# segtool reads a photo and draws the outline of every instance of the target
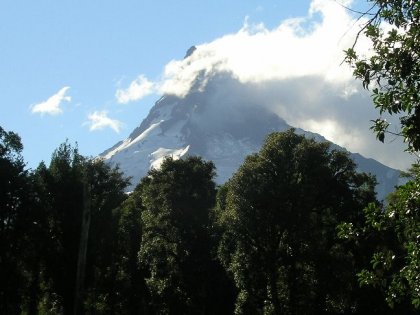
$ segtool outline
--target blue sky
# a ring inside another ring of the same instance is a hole
[[[311,0],[254,0],[162,1],[118,0],[66,1],[46,0],[36,1],[2,0],[0,4],[0,124],[6,130],[16,131],[21,137],[24,145],[24,158],[32,169],[42,160],[49,162],[53,150],[68,138],[71,143],[77,142],[81,153],[85,155],[94,156],[126,137],[141,122],[159,96],[161,90],[155,89],[142,97],[132,98],[125,102],[119,101],[116,95],[118,90],[122,91],[141,78],[152,84],[161,80],[166,66],[174,60],[182,60],[189,46],[215,42],[227,34],[238,34],[245,24],[262,32],[269,32],[287,19],[308,16]],[[300,23],[301,27],[309,27],[320,18],[314,13],[308,23]],[[365,6],[364,1],[353,1],[353,7],[358,8]],[[312,2],[328,2],[340,7],[334,0],[316,0]],[[316,129],[317,122],[308,124]]]

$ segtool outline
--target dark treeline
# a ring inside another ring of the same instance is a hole
[[[408,183],[396,189],[385,207],[375,199],[375,181],[370,175],[357,173],[354,164],[345,153],[331,149],[328,143],[318,143],[295,134],[293,130],[269,135],[260,152],[247,157],[243,164],[227,183],[219,187],[214,183],[215,169],[213,163],[194,156],[179,160],[166,159],[159,170],[151,170],[130,195],[125,193],[128,183],[118,169],[111,168],[101,160],[85,158],[75,148],[65,142],[53,154],[48,167],[43,162],[34,170],[26,170],[19,135],[0,129],[0,314],[54,315],[97,314],[415,314],[420,305],[419,244],[420,173],[418,167],[413,168]]]

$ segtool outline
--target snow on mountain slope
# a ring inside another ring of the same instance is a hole
[[[188,144],[187,147],[179,149],[170,149],[160,148],[150,154],[151,158],[150,163],[150,168],[159,169],[165,158],[169,156],[173,158],[174,159],[179,159],[184,156],[188,152],[189,148]]]
[[[148,170],[153,167],[159,167],[165,156],[171,156],[175,159],[188,155],[198,155],[215,163],[217,170],[217,182],[222,183],[229,179],[242,163],[246,156],[259,150],[267,134],[274,131],[283,131],[291,128],[284,120],[260,104],[258,96],[258,87],[242,84],[227,74],[215,76],[207,82],[205,88],[196,88],[183,98],[167,95],[158,100],[142,123],[128,137],[100,155],[112,165],[118,165],[126,175],[132,177],[132,186],[128,189],[133,189],[142,177],[146,175]],[[399,171],[390,168],[374,160],[365,158],[358,154],[351,154],[360,170],[376,175],[380,184],[377,188],[378,197],[382,198],[398,184]],[[326,141],[322,136],[297,129],[298,132],[321,141]],[[340,148],[334,144],[332,148]]]

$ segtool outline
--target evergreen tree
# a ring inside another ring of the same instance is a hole
[[[119,230],[119,207],[126,199],[126,195],[123,190],[128,186],[128,180],[123,178],[122,174],[118,169],[114,169],[100,160],[91,161],[86,165],[87,169],[87,183],[89,186],[89,201],[91,218],[90,223],[88,239],[86,245],[86,282],[84,286],[86,287],[88,301],[83,302],[86,306],[87,313],[100,314],[118,314],[118,306],[123,298],[115,287],[119,277],[117,263],[120,259],[119,254],[118,242]]]
[[[25,228],[24,224],[28,209],[29,201],[28,199],[30,186],[27,173],[21,154],[23,148],[20,137],[15,132],[8,132],[0,127],[0,313],[5,315],[12,314],[18,314],[22,303],[23,289],[25,285],[25,281],[23,273],[23,263],[21,258],[23,242],[23,235],[25,232]]]
[[[223,233],[218,255],[232,276],[239,291],[235,314],[295,314],[352,312],[357,306],[357,302],[350,295],[356,285],[354,275],[351,271],[353,262],[352,256],[342,245],[336,235],[336,225],[346,218],[358,220],[365,205],[374,200],[374,182],[368,175],[356,173],[354,164],[344,152],[331,150],[328,143],[318,143],[295,134],[293,130],[283,133],[274,133],[268,136],[265,143],[259,153],[249,156],[239,170],[226,185],[219,218]]]
[[[81,315],[84,311],[84,303],[89,310],[99,308],[98,300],[94,299],[97,304],[93,305],[85,301],[86,296],[98,298],[101,290],[106,292],[106,299],[103,303],[108,307],[114,304],[112,285],[101,283],[104,279],[115,278],[115,274],[109,275],[110,269],[113,263],[112,258],[113,244],[116,237],[116,225],[113,220],[112,212],[125,198],[124,190],[128,183],[117,169],[112,169],[101,161],[87,159],[79,154],[77,148],[71,147],[68,143],[64,143],[54,152],[49,168],[41,164],[35,173],[37,183],[39,198],[48,221],[47,231],[48,235],[46,243],[43,258],[45,269],[43,273],[43,297],[40,302],[40,312],[55,314],[62,313],[72,315],[76,313]]]
[[[114,211],[118,224],[117,243],[114,254],[116,258],[114,263],[117,270],[117,277],[113,288],[119,297],[117,314],[128,314],[132,315],[139,314],[152,314],[149,309],[150,296],[145,283],[146,270],[140,263],[138,259],[138,254],[140,250],[143,227],[141,219],[141,214],[144,209],[141,197],[141,185],[138,185],[128,198],[123,202],[121,206]]]
[[[140,263],[147,268],[149,273],[146,280],[155,314],[212,314],[227,313],[215,303],[219,288],[214,283],[214,276],[212,272],[217,269],[217,263],[211,259],[210,236],[209,230],[210,224],[209,213],[215,202],[214,165],[209,162],[205,162],[196,157],[190,157],[184,160],[175,161],[169,158],[165,160],[159,170],[151,170],[141,183],[141,196],[144,209],[142,213],[143,233],[140,255]]]

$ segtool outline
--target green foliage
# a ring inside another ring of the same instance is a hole
[[[357,301],[351,300],[350,293],[356,285],[352,271],[352,257],[339,242],[336,235],[336,224],[345,218],[357,219],[366,203],[374,200],[373,181],[369,176],[356,173],[354,164],[345,153],[331,150],[328,143],[318,143],[295,134],[293,130],[283,133],[274,133],[268,136],[266,141],[260,152],[248,157],[237,173],[230,180],[219,196],[219,223],[223,230],[219,251],[219,256],[225,267],[231,274],[239,291],[235,314],[256,314],[337,313],[349,311],[357,306]]]
[[[370,0],[374,5],[375,13],[365,26],[364,33],[372,41],[374,54],[368,58],[361,56],[353,48],[346,50],[346,60],[353,68],[355,77],[362,80],[364,88],[371,89],[374,104],[381,115],[386,113],[400,117],[401,129],[399,133],[407,143],[409,151],[420,152],[420,22],[420,2],[408,0]],[[365,210],[365,218],[363,226],[356,226],[353,222],[341,225],[339,232],[341,237],[360,244],[375,243],[368,251],[371,257],[370,266],[365,268],[358,273],[360,285],[377,287],[384,293],[387,303],[394,308],[405,308],[404,312],[410,312],[409,300],[414,308],[420,309],[419,242],[420,227],[419,214],[419,164],[411,170],[412,180],[400,187],[391,195],[387,206],[370,205]],[[382,116],[374,121],[373,129],[379,140],[383,142],[390,125]],[[383,24],[388,24],[384,31]]]
[[[375,201],[373,188],[375,181],[366,174],[358,174],[346,153],[331,150],[328,143],[317,143],[296,134],[292,131],[271,134],[259,153],[249,156],[235,175],[224,185],[216,189],[213,179],[215,173],[213,164],[194,157],[176,161],[167,158],[159,170],[151,170],[128,198],[124,191],[128,183],[118,169],[112,169],[102,161],[84,158],[67,141],[55,151],[48,167],[42,162],[34,172],[26,172],[21,154],[22,147],[18,135],[0,129],[0,277],[0,314],[75,314],[75,291],[80,292],[82,305],[77,307],[77,314],[239,314],[353,313],[412,314],[419,308],[419,251],[420,165],[415,165],[407,175],[412,179],[390,196],[388,206],[384,208]],[[82,244],[86,244],[86,260],[80,259]],[[76,275],[80,275],[81,283],[76,287]]]
[[[0,314],[17,314],[22,302],[22,291],[25,285],[22,269],[23,269],[23,262],[21,258],[23,246],[22,242],[25,231],[25,217],[29,208],[29,200],[28,196],[29,180],[27,171],[24,168],[24,163],[21,154],[23,147],[19,136],[12,132],[8,132],[0,127],[0,280]]]
[[[420,46],[420,2],[410,0],[367,0],[373,3],[377,11],[365,26],[364,33],[372,42],[374,54],[369,58],[359,55],[353,47],[346,51],[346,61],[354,68],[354,76],[362,81],[364,88],[371,89],[374,103],[380,114],[387,113],[392,115],[396,114],[400,117],[401,127],[400,133],[407,143],[409,150],[420,151]],[[372,128],[380,141],[384,142],[385,134],[389,128],[389,124],[384,118],[380,117],[375,120]],[[387,23],[392,27],[386,32],[382,27],[383,23]]]
[[[11,162],[22,162],[21,151],[22,153],[23,147],[20,137],[15,133],[10,131],[10,132],[5,131],[1,126],[0,129],[0,156],[2,159],[6,159]]]
[[[213,163],[204,161],[196,157],[190,157],[184,160],[175,161],[169,158],[165,160],[159,170],[153,169],[140,183],[141,198],[144,208],[142,212],[143,234],[140,255],[141,265],[146,266],[149,274],[146,278],[146,283],[151,295],[151,303],[156,314],[213,314],[224,313],[222,304],[215,303],[219,292],[224,292],[223,288],[217,287],[213,281],[219,277],[213,273],[217,268],[217,263],[211,259],[211,243],[209,230],[210,224],[209,213],[214,204],[216,191],[213,179],[215,174]]]
[[[58,301],[51,301],[52,304],[59,304],[58,308],[63,308],[65,314],[71,314],[73,310],[79,241],[83,200],[83,168],[84,158],[78,154],[78,150],[65,142],[53,153],[49,168],[41,164],[34,174],[37,183],[38,199],[42,208],[47,221],[47,229],[46,248],[43,254],[44,278],[44,295],[57,297]]]
[[[76,277],[80,252],[79,248],[81,236],[82,216],[86,215],[83,210],[88,205],[89,224],[88,228],[87,259],[82,268],[86,273],[82,285],[85,289],[82,293],[82,299],[86,296],[96,302],[93,304],[85,303],[86,308],[97,311],[103,307],[107,311],[110,304],[114,304],[112,283],[115,279],[112,268],[115,258],[113,254],[116,242],[118,225],[112,211],[120,205],[125,198],[124,190],[128,182],[117,169],[112,169],[102,161],[88,159],[80,155],[77,149],[65,142],[53,153],[49,168],[42,163],[35,171],[33,175],[34,205],[36,209],[37,220],[40,232],[37,236],[42,245],[38,252],[37,270],[32,271],[37,276],[38,286],[38,308],[44,312],[53,314],[60,309],[66,314],[73,314],[76,288]],[[100,307],[99,302],[105,296]]]
[[[127,180],[123,178],[122,173],[117,169],[112,169],[102,161],[101,160],[91,161],[86,165],[86,180],[90,188],[90,196],[91,218],[87,248],[86,277],[86,283],[85,283],[87,294],[94,302],[102,301],[97,314],[105,314],[116,313],[116,308],[122,298],[116,284],[118,277],[118,262],[121,260],[119,244],[120,228],[119,207],[126,198],[124,191],[128,184]],[[85,303],[86,309],[92,311],[96,308],[95,304]],[[130,242],[126,245],[130,246]]]
[[[413,167],[411,174],[413,179],[399,187],[389,196],[388,205],[384,207],[371,204],[365,210],[365,224],[358,228],[348,229],[342,228],[342,237],[353,238],[360,242],[370,242],[376,238],[375,247],[370,251],[371,255],[370,266],[362,270],[358,274],[360,285],[378,287],[383,293],[388,304],[394,309],[412,303],[413,308],[406,307],[405,313],[415,313],[414,309],[420,309],[420,192],[420,169],[418,164]]]
[[[96,280],[89,290],[88,299],[86,302],[86,308],[90,309],[98,314],[148,314],[147,304],[148,300],[147,290],[144,283],[145,271],[140,265],[138,261],[138,253],[140,249],[142,234],[141,212],[143,208],[139,189],[136,189],[128,198],[121,203],[121,205],[113,210],[111,219],[112,225],[112,232],[108,228],[109,238],[103,244],[104,246],[103,251],[99,251],[99,255],[104,255],[101,267],[96,266],[95,270]],[[98,228],[102,228],[103,224],[98,224]],[[97,257],[95,253],[91,253],[93,257]]]

